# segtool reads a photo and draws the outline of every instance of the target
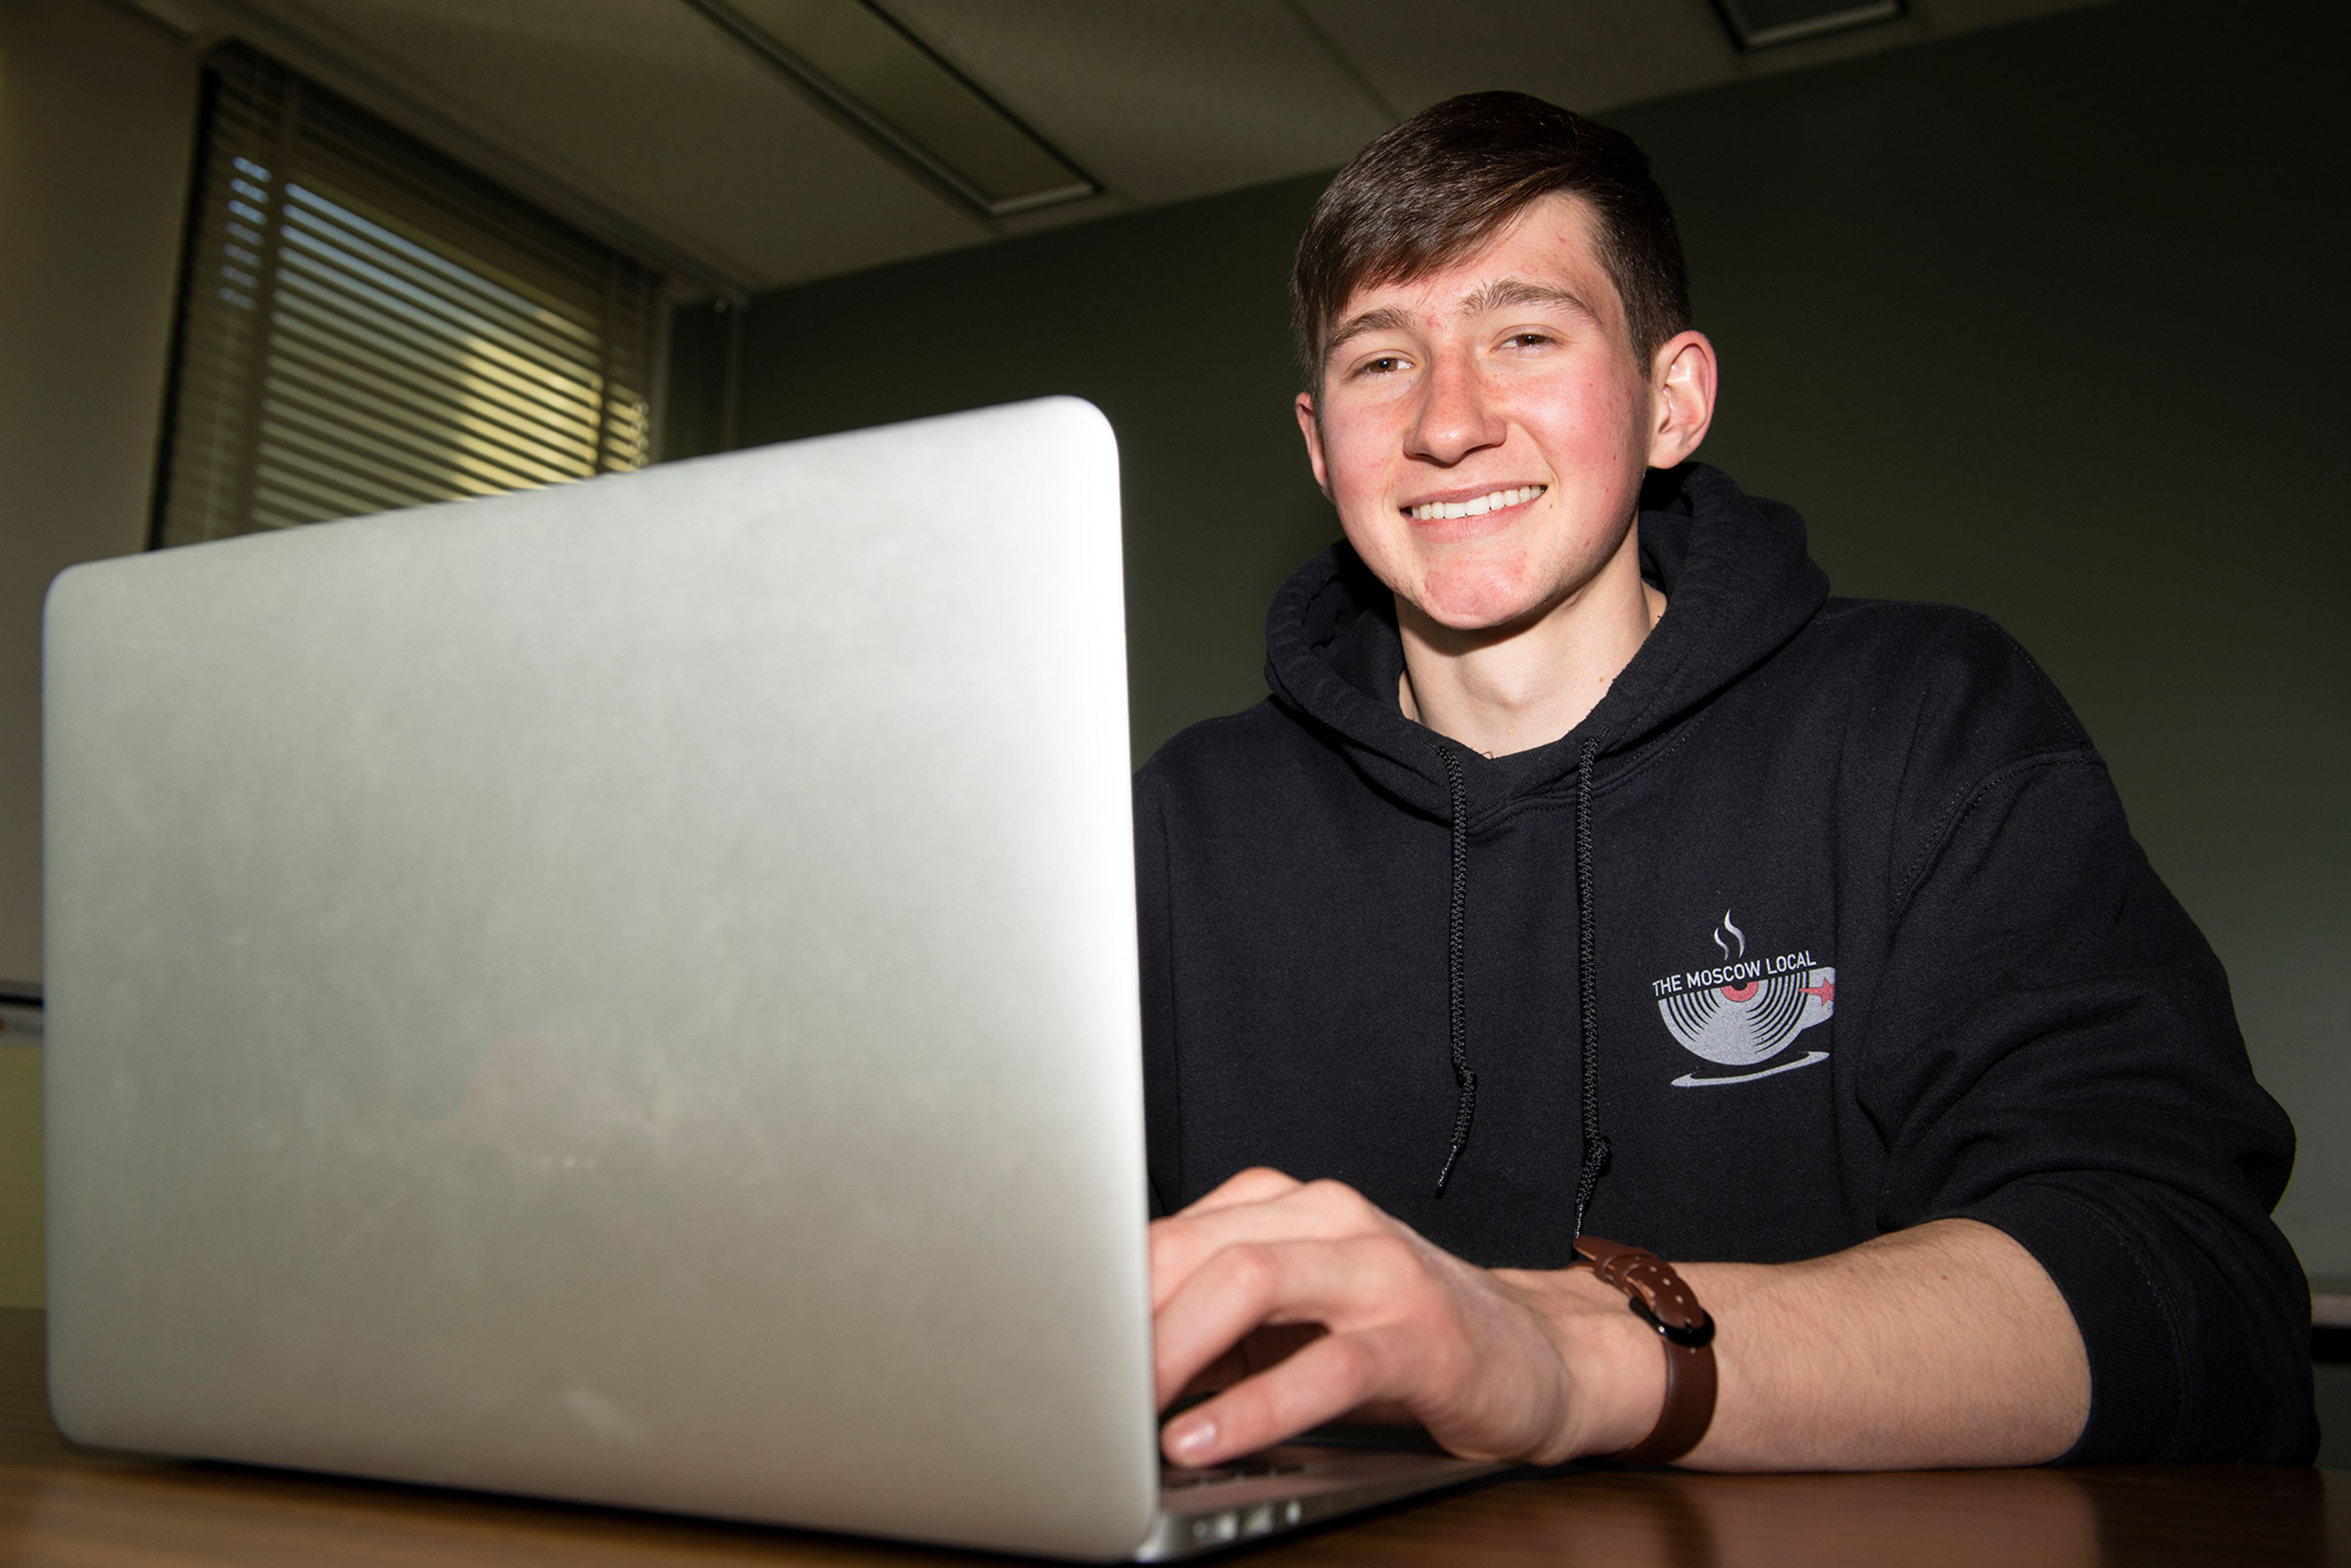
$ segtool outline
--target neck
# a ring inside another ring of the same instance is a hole
[[[1507,628],[1465,632],[1444,626],[1399,598],[1397,613],[1405,666],[1398,695],[1405,716],[1474,751],[1495,758],[1548,744],[1569,733],[1590,714],[1665,612],[1666,600],[1639,578],[1636,530],[1628,529],[1624,542],[1590,580],[1536,617]]]

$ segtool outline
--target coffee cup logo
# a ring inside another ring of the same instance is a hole
[[[1827,1051],[1811,1051],[1794,1060],[1782,1060],[1800,1035],[1834,1016],[1835,969],[1814,962],[1809,949],[1750,959],[1747,938],[1728,909],[1711,936],[1724,960],[1720,965],[1691,970],[1652,982],[1660,1016],[1677,1045],[1716,1068],[1751,1071],[1694,1071],[1674,1081],[1677,1087],[1700,1087],[1748,1082],[1827,1060]]]

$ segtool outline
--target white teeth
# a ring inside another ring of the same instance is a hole
[[[1407,515],[1418,520],[1447,519],[1478,516],[1530,501],[1544,493],[1546,486],[1533,485],[1495,491],[1464,502],[1432,502],[1407,508]]]

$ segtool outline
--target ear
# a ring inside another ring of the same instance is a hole
[[[1691,329],[1677,335],[1660,347],[1654,360],[1651,382],[1653,421],[1647,465],[1656,469],[1670,468],[1687,459],[1698,449],[1710,424],[1716,398],[1718,366],[1713,346],[1704,335]]]
[[[1321,430],[1312,394],[1301,392],[1295,399],[1294,409],[1302,436],[1307,446],[1311,467],[1316,482],[1327,499],[1331,498],[1327,467]]]

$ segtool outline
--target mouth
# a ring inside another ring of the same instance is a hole
[[[1417,521],[1432,521],[1479,517],[1531,502],[1547,492],[1548,486],[1537,484],[1497,489],[1481,495],[1458,499],[1436,499],[1401,508],[1406,516]]]

